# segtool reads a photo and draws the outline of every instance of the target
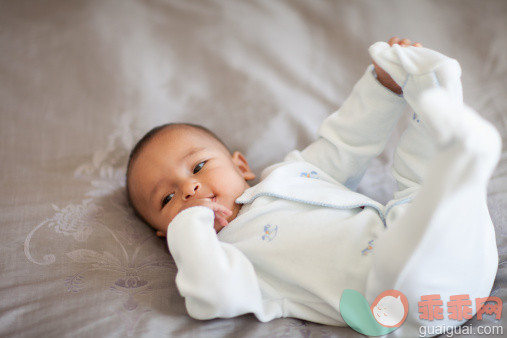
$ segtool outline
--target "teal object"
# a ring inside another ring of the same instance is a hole
[[[396,327],[387,327],[383,326],[376,321],[371,311],[370,306],[364,296],[356,290],[349,289],[345,289],[341,295],[340,304],[340,312],[344,320],[351,328],[360,333],[369,336],[378,336],[385,335],[392,332],[398,328]]]

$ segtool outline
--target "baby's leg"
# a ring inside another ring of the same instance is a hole
[[[500,138],[495,129],[475,113],[461,104],[446,90],[434,89],[425,93],[410,93],[410,103],[425,123],[426,131],[435,141],[435,154],[429,161],[423,183],[416,193],[412,203],[393,206],[387,216],[387,231],[376,241],[371,272],[368,279],[366,297],[370,302],[383,291],[393,288],[402,292],[408,297],[409,310],[406,322],[392,334],[396,336],[418,336],[420,326],[454,326],[462,324],[466,320],[450,320],[447,303],[452,295],[468,295],[472,303],[470,307],[475,314],[475,299],[488,296],[495,277],[498,260],[494,230],[486,204],[486,187],[492,172],[498,161],[500,150]],[[425,295],[438,295],[442,302],[442,320],[427,321],[420,318],[419,301]]]

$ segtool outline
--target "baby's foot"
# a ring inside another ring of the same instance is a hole
[[[434,137],[437,144],[441,146],[445,146],[453,142],[457,142],[461,144],[465,153],[480,160],[483,167],[492,171],[496,165],[501,151],[501,139],[496,129],[486,120],[473,110],[465,105],[457,102],[452,98],[446,90],[440,88],[428,90],[421,95],[418,104],[421,114],[427,117],[425,125]]]

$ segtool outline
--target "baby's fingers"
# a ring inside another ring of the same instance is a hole
[[[411,46],[417,47],[421,47],[423,46],[419,43],[417,42],[413,43],[411,40],[404,38],[405,39],[401,39],[397,37],[392,37],[388,42],[389,45],[392,46],[395,44],[399,44],[399,45],[404,47]]]
[[[399,44],[400,40],[398,37],[392,37],[388,42],[389,45],[392,46],[395,44]]]
[[[227,219],[229,217],[232,215],[232,211],[218,204],[214,203],[212,209],[214,212],[215,219],[215,223],[214,227],[216,232],[218,233],[222,228],[226,227],[229,223]]]
[[[215,215],[215,219],[216,221],[220,226],[224,227],[228,225],[228,223],[227,219],[221,216]]]
[[[210,208],[214,211],[215,219],[216,222],[223,227],[228,225],[228,223],[227,218],[231,216],[232,215],[232,211],[225,207],[217,203],[212,203]]]
[[[228,225],[228,221],[227,219],[232,213],[230,210],[226,209],[225,211],[221,212],[219,212],[215,211],[215,219],[218,223],[220,225],[224,227]]]
[[[217,203],[213,203],[211,208],[215,213],[216,214],[220,214],[226,217],[228,217],[232,215],[232,211],[225,207]]]

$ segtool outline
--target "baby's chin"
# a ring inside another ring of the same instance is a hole
[[[227,220],[229,223],[233,221],[237,216],[243,205],[241,204],[234,203],[234,205],[231,211],[232,211],[232,214]]]

